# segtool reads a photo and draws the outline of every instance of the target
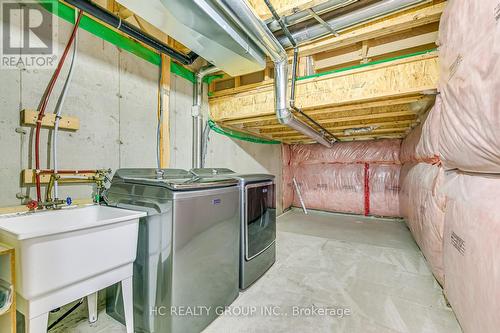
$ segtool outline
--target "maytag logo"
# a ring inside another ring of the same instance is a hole
[[[53,1],[31,1],[20,0],[16,1],[2,1],[0,9],[2,22],[1,27],[1,33],[2,39],[0,53],[1,60],[0,67],[4,69],[12,69],[16,68],[23,69],[50,69],[57,65],[57,26],[57,19],[50,13],[56,13],[57,9],[57,2]]]
[[[221,200],[220,198],[215,198],[217,199],[213,199],[212,202],[213,205],[220,205],[222,201]]]

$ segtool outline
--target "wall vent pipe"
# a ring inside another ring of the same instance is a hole
[[[286,52],[272,33],[261,19],[257,17],[246,0],[214,0],[221,10],[235,22],[271,59],[274,63],[274,80],[275,102],[275,109],[277,118],[280,123],[292,128],[324,146],[331,147],[332,143],[323,133],[317,131],[312,127],[295,117],[289,107],[287,92],[288,82],[288,56]]]
[[[192,128],[193,134],[192,141],[192,168],[202,168],[203,144],[203,123],[204,123],[202,111],[203,99],[203,78],[207,75],[209,75],[219,71],[218,67],[211,66],[207,66],[201,68],[195,75],[195,83],[193,87],[193,95],[192,118]]]

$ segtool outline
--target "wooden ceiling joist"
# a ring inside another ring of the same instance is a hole
[[[340,48],[367,40],[373,39],[395,34],[407,30],[433,23],[439,22],[446,3],[440,3],[421,8],[417,8],[403,12],[399,15],[386,19],[367,24],[359,27],[355,27],[341,33],[338,37],[330,36],[317,40],[305,45],[301,45],[299,52],[300,56],[314,55],[318,53]]]
[[[434,97],[431,93],[436,90],[438,79],[438,69],[437,54],[432,52],[423,54],[330,74],[299,81],[297,85],[296,103],[311,117],[342,140],[365,139],[392,136],[403,136],[418,123],[420,116],[432,105]],[[255,135],[291,143],[308,141],[303,135],[290,128],[278,123],[274,113],[274,95],[273,86],[266,83],[251,90],[241,87],[235,88],[233,94],[219,93],[209,99],[211,116],[219,125],[246,131]],[[345,130],[360,128],[369,126],[375,127],[370,133],[352,133],[346,134]],[[303,116],[297,113],[297,117],[307,122]]]

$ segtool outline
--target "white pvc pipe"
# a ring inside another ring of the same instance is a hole
[[[52,158],[53,164],[54,174],[57,174],[58,169],[57,148],[57,143],[59,127],[59,124],[62,112],[62,108],[64,104],[69,86],[73,76],[74,69],[74,65],[76,61],[77,57],[78,39],[78,30],[77,30],[74,41],[73,45],[73,49],[71,62],[68,74],[61,93],[57,102],[55,110],[56,118],[55,116],[54,134],[52,142]],[[58,182],[56,179],[54,182],[54,199],[59,199],[58,186]],[[77,15],[77,12],[74,13]]]

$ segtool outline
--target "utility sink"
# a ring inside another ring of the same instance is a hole
[[[18,309],[26,316],[27,333],[46,332],[48,311],[83,297],[96,294],[98,290],[122,281],[122,288],[130,288],[130,295],[123,295],[131,298],[131,279],[133,272],[133,263],[136,257],[138,226],[139,219],[146,213],[103,206],[94,205],[84,207],[0,216],[0,241],[14,246],[16,250],[16,291],[18,295]],[[123,281],[127,281],[124,286]]]

